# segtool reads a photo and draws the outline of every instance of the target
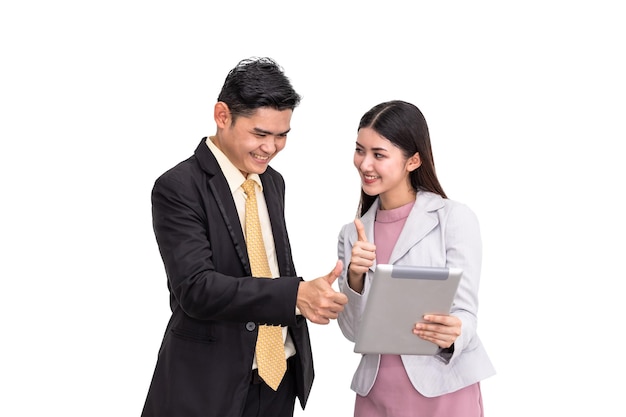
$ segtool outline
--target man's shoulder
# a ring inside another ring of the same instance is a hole
[[[205,142],[208,138],[204,137],[197,146],[193,154],[186,159],[181,161],[164,172],[159,177],[159,179],[164,178],[168,178],[189,175],[196,175],[200,173],[204,170],[211,170],[213,165],[217,165],[215,159]]]
[[[188,158],[180,162],[168,169],[164,172],[157,178],[156,182],[171,180],[174,180],[186,177],[193,176],[197,175],[198,171],[200,171],[195,155],[193,155]]]

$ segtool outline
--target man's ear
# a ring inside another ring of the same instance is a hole
[[[422,163],[421,160],[420,156],[418,152],[417,152],[407,160],[407,169],[410,173],[411,172],[420,167]]]
[[[231,122],[231,113],[227,104],[223,102],[217,102],[214,107],[214,119],[216,124],[218,128],[223,129],[227,127]]]

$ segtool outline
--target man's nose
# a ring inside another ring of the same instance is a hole
[[[276,139],[275,137],[271,135],[267,135],[263,141],[262,145],[261,143],[261,148],[265,153],[269,154],[273,154],[276,150],[277,148],[276,143]]]

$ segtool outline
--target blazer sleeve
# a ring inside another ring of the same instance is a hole
[[[244,322],[251,321],[276,325],[296,325],[295,308],[299,279],[292,277],[269,279],[254,278],[247,275],[241,258],[246,255],[244,239],[233,241],[234,228],[241,233],[240,223],[229,222],[221,215],[220,204],[208,188],[206,177],[190,174],[187,170],[179,169],[165,174],[156,180],[152,193],[153,226],[160,252],[165,266],[173,310],[178,304],[188,316],[198,319]]]
[[[482,242],[478,219],[473,211],[464,204],[457,203],[451,207],[445,222],[445,228],[446,266],[462,268],[464,273],[452,305],[451,314],[462,319],[462,334],[455,342],[451,361],[465,349],[471,348],[476,339],[477,330],[478,292],[481,272],[482,254]]]

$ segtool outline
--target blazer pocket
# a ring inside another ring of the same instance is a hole
[[[172,335],[178,338],[194,342],[203,343],[214,343],[216,340],[216,338],[210,335],[199,334],[191,330],[182,328],[173,328],[169,331],[171,331]]]

